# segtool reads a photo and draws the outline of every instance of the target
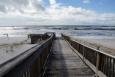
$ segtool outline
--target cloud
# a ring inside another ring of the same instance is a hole
[[[62,24],[71,24],[69,25],[74,24],[72,25],[77,24],[82,24],[86,25],[90,24],[105,25],[112,25],[114,24],[115,26],[115,14],[113,13],[98,13],[95,11],[86,9],[79,7],[68,6],[64,6],[57,4],[54,5],[59,5],[54,8],[51,8],[51,7],[46,10],[47,15],[50,15],[46,17],[50,17],[49,18],[48,20],[53,22],[55,25],[55,23]]]
[[[2,12],[6,12],[6,7],[3,6],[5,5],[0,5],[0,9]]]
[[[56,2],[56,1],[57,0],[49,0],[51,6],[52,5],[58,4]]]
[[[44,3],[43,0],[1,0],[0,3],[0,24],[7,25],[30,25],[34,24],[43,25],[74,25],[78,25],[80,24],[87,25],[91,24],[90,25],[94,24],[92,25],[115,25],[115,13],[99,13],[93,10],[90,10],[79,7],[67,6],[62,5],[61,3],[57,3],[57,1],[55,0],[49,0],[49,6],[46,7],[42,4]],[[22,23],[19,23],[20,22]]]
[[[11,12],[17,12],[17,11],[21,13],[27,12],[30,13],[28,12],[33,13],[37,13],[39,11],[43,10],[44,8],[41,4],[42,1],[40,0],[1,0],[0,3],[0,12],[10,13]]]
[[[89,3],[93,0],[82,0],[84,4],[85,3]]]

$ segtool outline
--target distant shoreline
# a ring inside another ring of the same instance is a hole
[[[45,27],[58,26],[58,27],[63,26],[73,26],[82,27],[80,26],[85,27],[89,27],[93,26],[102,27],[115,27],[115,25],[8,25],[10,26],[6,25],[0,25],[0,27],[31,27],[31,26],[35,27],[33,26],[38,27],[43,27],[44,26]]]

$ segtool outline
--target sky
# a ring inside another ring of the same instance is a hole
[[[0,0],[0,26],[6,25],[4,26],[13,25],[104,25],[115,26],[115,0]]]

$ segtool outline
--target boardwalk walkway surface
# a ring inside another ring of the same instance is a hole
[[[58,38],[54,41],[52,52],[50,57],[46,66],[46,70],[44,76],[45,77],[94,77],[94,73],[93,72],[88,66],[84,64],[82,60],[80,59],[78,55],[74,53],[67,43],[67,42],[62,39]]]

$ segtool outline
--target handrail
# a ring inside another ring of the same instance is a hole
[[[91,65],[92,64],[95,69],[94,71],[96,74],[96,76],[103,77],[101,76],[106,77],[115,77],[115,56],[108,54],[104,52],[102,52],[98,50],[87,46],[77,42],[77,41],[74,40],[70,38],[70,37],[63,34],[62,33],[62,37],[69,42],[72,47],[78,51],[78,53],[80,53],[83,57],[84,58],[85,58],[87,62],[88,59],[88,63],[89,61]],[[90,65],[89,66],[90,68]]]
[[[53,33],[51,33],[51,35],[48,39],[41,43],[43,44],[40,45],[38,44],[35,46],[22,53],[19,55],[18,55],[12,59],[11,59],[4,63],[0,65],[0,77],[35,77],[39,76],[42,70],[43,70],[44,64],[48,55],[49,54],[52,43],[55,37],[55,34]]]
[[[86,47],[91,48],[89,49],[95,50],[95,51],[103,54],[107,56],[111,57],[115,59],[115,56],[112,55],[105,52],[103,52],[100,50],[98,50],[94,48],[88,46],[78,42],[76,40],[70,39],[73,41],[85,46]]]
[[[76,42],[82,45],[84,45],[84,46],[94,50],[100,53],[104,54],[113,58],[115,58],[115,56],[114,56],[111,54],[109,54],[98,49],[101,48],[99,46],[101,45],[97,46],[97,49],[86,45],[82,43],[79,42],[71,37],[70,38],[71,40]]]

